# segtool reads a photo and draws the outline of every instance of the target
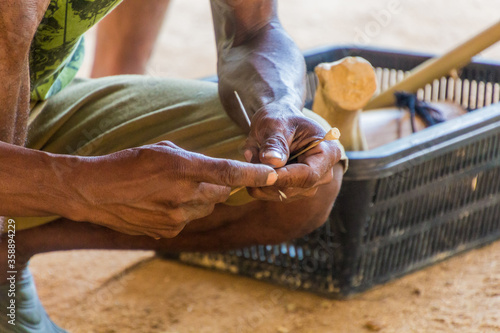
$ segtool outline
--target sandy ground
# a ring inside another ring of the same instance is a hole
[[[500,242],[467,253],[362,294],[348,301],[331,301],[312,294],[294,291],[249,279],[196,268],[153,258],[153,252],[99,251],[77,251],[39,255],[32,260],[31,267],[36,279],[42,301],[55,321],[72,332],[332,332],[500,332]],[[325,45],[358,43],[400,49],[441,53],[462,40],[496,21],[498,2],[493,0],[389,1],[360,0],[351,2],[327,0],[286,0],[280,2],[280,13],[284,25],[303,49]],[[148,70],[150,75],[197,78],[215,73],[215,55],[208,0],[173,0],[161,37]],[[483,56],[500,60],[500,46],[484,52]],[[81,76],[87,75],[92,59],[88,56]],[[93,38],[91,33],[87,43],[91,51]]]

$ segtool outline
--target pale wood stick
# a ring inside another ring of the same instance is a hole
[[[440,77],[449,75],[450,71],[461,68],[470,62],[471,58],[496,42],[500,39],[500,21],[485,30],[440,57],[433,58],[416,67],[407,78],[375,97],[365,106],[364,110],[375,109],[395,105],[394,92],[399,91],[404,91],[414,93],[420,88]]]
[[[287,199],[287,197],[285,193],[280,190],[278,190],[278,191],[280,195],[280,200],[282,198]]]
[[[340,137],[340,131],[336,128],[332,128],[325,134],[324,138],[313,142],[287,160],[290,161],[305,153],[306,152],[320,144],[321,142],[326,141],[338,140]]]
[[[241,100],[237,91],[234,91],[234,93],[237,99],[240,106],[242,112],[249,128],[251,127],[251,122],[248,115],[246,110]]]
[[[245,186],[240,186],[242,187],[237,187],[233,189],[230,193],[230,196],[234,195],[236,193],[245,188]]]

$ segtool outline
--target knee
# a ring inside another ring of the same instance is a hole
[[[321,187],[313,198],[293,202],[277,208],[269,218],[268,224],[265,233],[263,233],[260,243],[265,244],[276,244],[305,236],[323,225],[327,221],[340,188],[340,183],[336,184],[333,182]]]

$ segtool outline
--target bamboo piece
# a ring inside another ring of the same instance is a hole
[[[323,117],[332,126],[334,125],[339,128],[342,135],[341,142],[347,150],[352,151],[366,150],[367,146],[366,141],[359,124],[359,118],[363,108],[373,95],[377,88],[377,79],[374,69],[368,61],[360,57],[347,57],[332,63],[322,63],[315,68],[319,83],[315,94],[314,103],[312,108],[315,113]]]
[[[280,201],[283,201],[283,199],[287,199],[287,197],[285,193],[280,190],[278,190],[278,191],[280,195]]]
[[[243,189],[246,187],[244,186],[239,186],[241,187],[237,187],[231,190],[230,195],[231,196]]]
[[[500,20],[498,22],[453,49],[442,56],[431,59],[418,66],[412,70],[410,75],[402,81],[375,97],[365,106],[365,110],[381,108],[394,105],[395,100],[393,95],[397,91],[404,91],[414,93],[418,90],[434,80],[447,75],[453,70],[459,69],[469,63],[472,57],[492,45],[500,39]]]
[[[249,128],[251,127],[251,122],[249,118],[248,114],[245,108],[237,91],[234,91],[234,93],[237,99],[241,110],[244,116],[246,122]]]

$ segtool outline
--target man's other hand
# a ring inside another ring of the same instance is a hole
[[[176,146],[170,142],[165,141],[156,144],[124,150],[110,155],[83,159],[73,185],[75,192],[79,193],[78,208],[70,218],[81,221],[88,221],[105,226],[124,233],[169,238],[176,236],[190,221],[207,216],[212,213],[215,204],[227,201],[232,187],[244,186],[255,187],[263,187],[275,184],[278,175],[271,167],[230,160],[211,158],[200,154],[189,152]]]

